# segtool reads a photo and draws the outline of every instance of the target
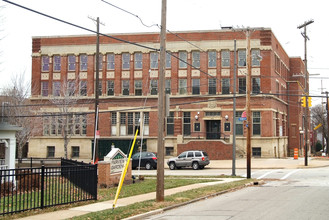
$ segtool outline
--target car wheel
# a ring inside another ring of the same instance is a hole
[[[174,162],[170,162],[169,165],[170,170],[174,170],[176,167]]]
[[[148,161],[145,166],[146,169],[149,170],[153,167],[151,165]]]
[[[193,162],[192,166],[194,170],[198,170],[199,169],[199,165],[198,162]]]

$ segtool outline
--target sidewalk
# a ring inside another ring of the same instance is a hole
[[[300,158],[296,160],[292,158],[274,159],[252,158],[251,163],[251,169],[285,169],[312,168],[329,166],[329,158],[308,158],[308,166],[304,166],[304,158]],[[112,209],[113,200],[108,200],[110,201],[98,202],[91,204],[63,210],[21,218],[25,220],[42,220],[46,219],[57,220],[68,219],[76,216],[80,216],[88,213],[102,211],[108,209]],[[184,186],[176,188],[165,190],[165,196],[171,195],[180,192],[202,187],[209,185],[225,183],[240,180],[245,178],[221,178],[221,181],[210,182],[206,183],[202,183]],[[156,192],[144,194],[131,197],[122,198],[117,201],[116,207],[122,206],[126,206],[134,203],[137,201],[144,201],[151,200],[156,198]],[[213,169],[232,169],[232,160],[212,160],[209,167]],[[236,160],[236,169],[246,169],[246,158],[239,159]]]

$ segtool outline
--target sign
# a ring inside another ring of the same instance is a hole
[[[245,117],[239,117],[238,120],[241,121],[247,120],[247,118]]]
[[[100,131],[98,129],[96,132],[96,138],[99,139],[100,137]]]
[[[323,125],[321,123],[317,125],[314,129],[315,130],[316,130]]]
[[[246,112],[247,111],[243,111],[242,116],[241,114],[241,118],[246,118],[247,117]]]
[[[115,148],[113,145],[112,148],[110,152],[104,157],[104,161],[109,161],[111,165],[110,171],[110,175],[111,174],[121,173],[123,169],[127,159],[126,155],[118,148]]]

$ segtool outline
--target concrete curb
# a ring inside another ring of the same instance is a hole
[[[222,191],[198,198],[185,202],[177,204],[160,209],[149,211],[151,212],[144,213],[126,218],[123,220],[134,220],[145,219],[145,218],[153,215],[160,214],[166,211],[177,208],[183,206],[193,203],[210,198],[214,197],[233,191],[238,190],[243,188],[253,186],[262,185],[266,182],[263,180],[259,180],[261,181],[256,181],[249,183],[245,184],[245,185]]]

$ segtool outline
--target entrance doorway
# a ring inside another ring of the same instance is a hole
[[[206,123],[206,139],[220,139],[221,133],[220,135],[221,127],[221,121],[219,120],[207,120]]]

